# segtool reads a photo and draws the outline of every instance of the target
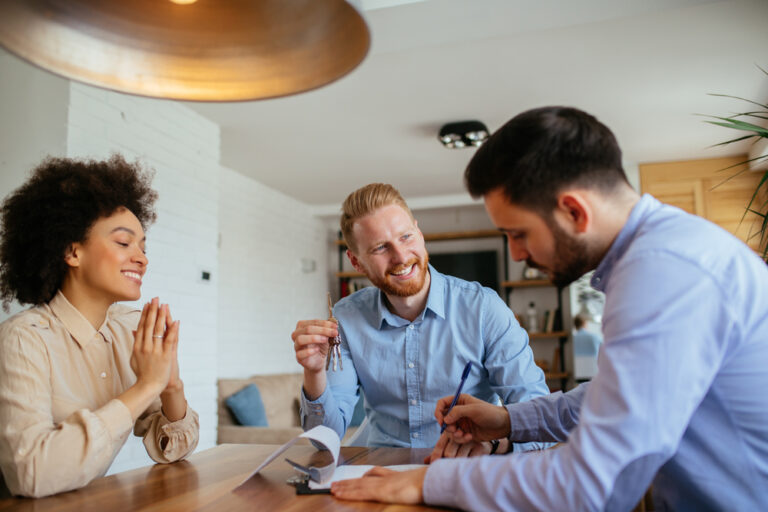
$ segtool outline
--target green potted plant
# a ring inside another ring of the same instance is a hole
[[[768,262],[768,164],[768,151],[749,158],[745,161],[726,168],[743,167],[740,171],[730,178],[747,171],[750,166],[754,168],[761,165],[763,174],[748,204],[742,217],[742,222],[750,211],[759,217],[754,227],[750,229],[749,238],[758,237],[758,247],[762,254],[763,259]],[[714,146],[721,146],[752,139],[752,144],[763,144],[768,138],[768,105],[734,96],[719,94],[711,94],[715,96],[733,98],[751,105],[753,109],[726,117],[714,116],[706,116],[712,119],[705,122],[747,133]],[[759,68],[764,73],[768,75],[765,69]]]

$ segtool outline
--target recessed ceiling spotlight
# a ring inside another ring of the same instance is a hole
[[[479,147],[490,136],[487,128],[481,121],[472,120],[470,121],[453,122],[444,125],[439,132],[438,138],[445,147],[452,148],[461,148],[471,146]]]

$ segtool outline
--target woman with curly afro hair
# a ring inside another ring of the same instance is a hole
[[[12,300],[33,306],[0,324],[0,467],[6,488],[13,494],[38,497],[78,488],[104,475],[133,428],[136,436],[143,436],[148,455],[158,463],[178,461],[193,451],[197,443],[199,430],[197,413],[188,408],[179,374],[177,352],[179,322],[172,320],[170,310],[155,297],[140,312],[116,302],[138,300],[147,264],[144,229],[155,220],[154,204],[157,194],[150,188],[151,174],[115,155],[107,161],[85,161],[50,157],[34,170],[27,182],[7,197],[0,208],[2,235],[0,242],[0,291],[5,309]]]

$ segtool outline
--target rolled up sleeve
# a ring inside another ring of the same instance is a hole
[[[134,428],[134,435],[143,436],[143,442],[148,454],[156,463],[170,463],[183,459],[193,452],[199,442],[199,418],[197,413],[188,407],[184,418],[173,422],[169,420],[162,414],[159,399],[153,405],[148,413],[138,419]]]

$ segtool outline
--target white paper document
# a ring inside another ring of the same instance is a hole
[[[344,465],[337,466],[330,480],[322,483],[318,483],[314,481],[309,481],[308,485],[310,489],[328,489],[333,482],[343,480],[359,478],[375,466],[371,465]],[[399,471],[406,471],[421,468],[427,466],[424,464],[408,464],[406,465],[396,465],[384,466],[388,469]]]
[[[310,489],[328,489],[332,482],[360,477],[374,466],[368,465],[347,465],[337,466],[340,449],[340,439],[333,429],[321,425],[315,427],[291,440],[280,447],[255,469],[243,482],[247,481],[254,475],[258,473],[300,439],[306,438],[326,448],[331,454],[333,458],[332,463],[326,466],[317,468],[311,467],[312,479],[309,483]],[[404,465],[385,466],[389,469],[404,471],[424,467],[423,463]]]
[[[274,452],[251,473],[244,481],[250,479],[253,475],[257,474],[265,467],[300,439],[305,438],[315,442],[321,445],[331,452],[333,458],[333,462],[327,466],[319,468],[314,468],[317,470],[318,480],[323,482],[328,481],[332,478],[338,461],[338,457],[340,449],[340,440],[335,431],[323,425],[319,425],[289,441],[280,447]]]

